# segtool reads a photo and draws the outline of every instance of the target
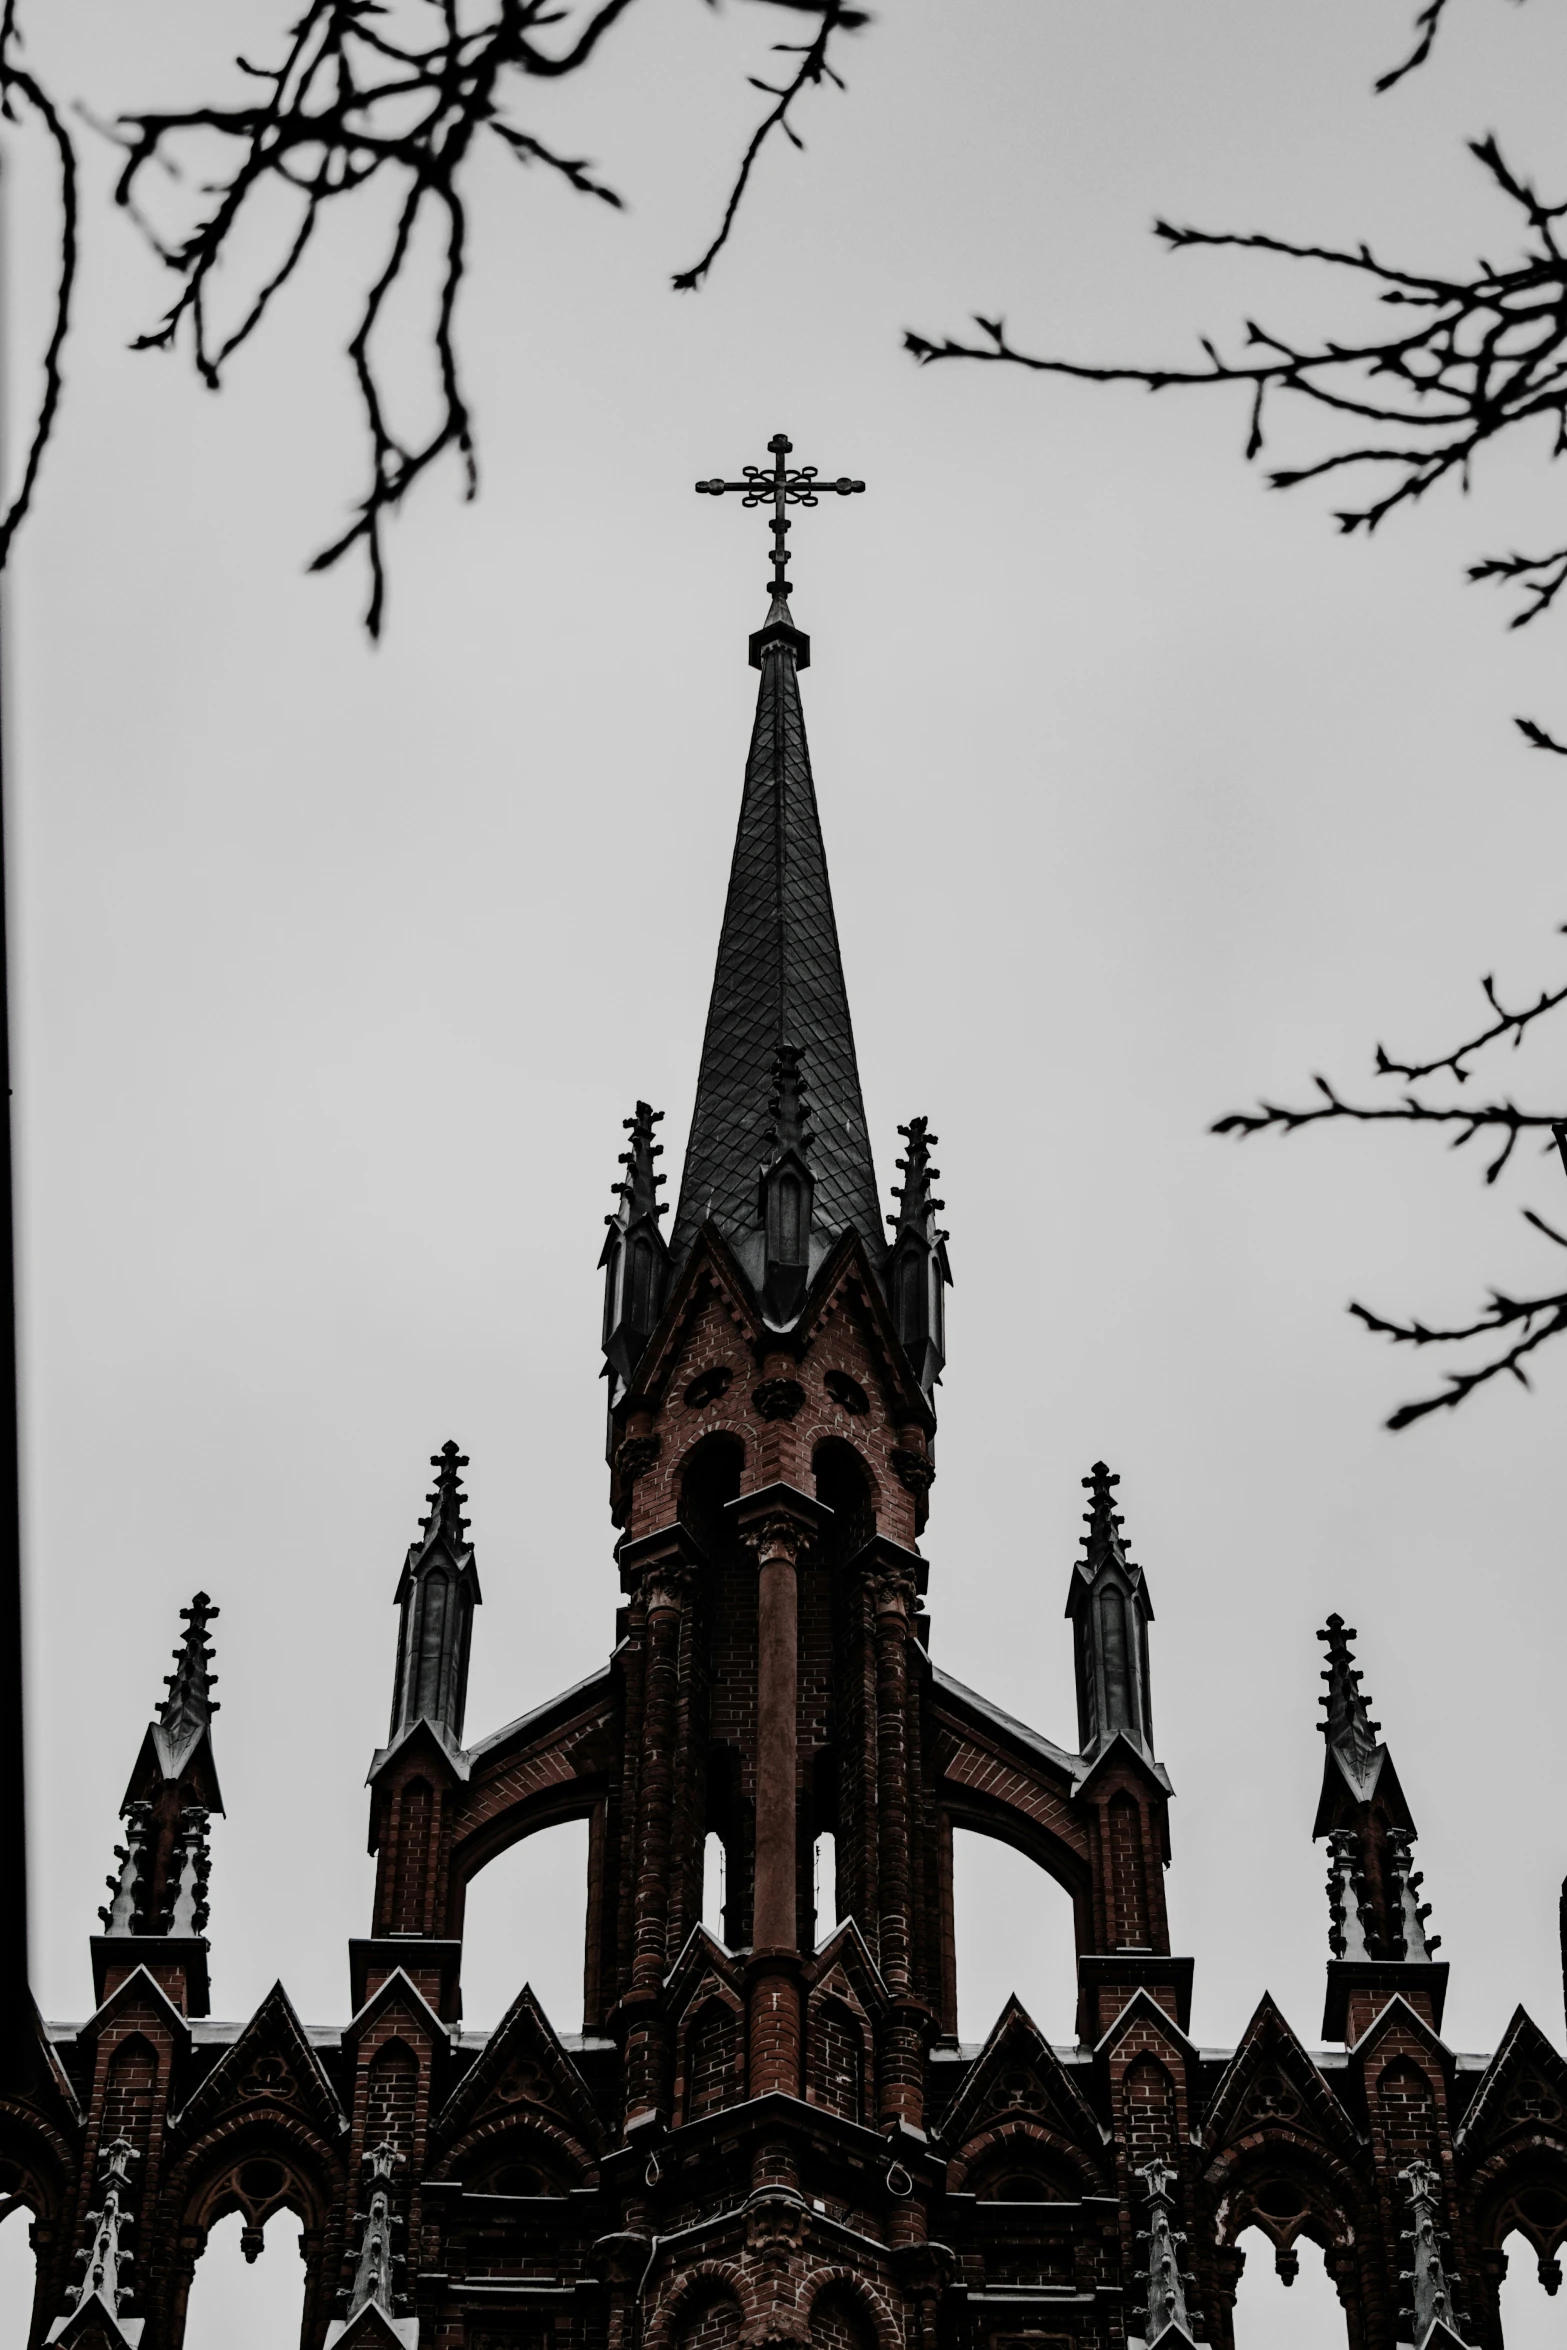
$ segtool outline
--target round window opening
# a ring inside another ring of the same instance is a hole
[[[824,1382],[827,1392],[840,1407],[852,1416],[863,1416],[870,1411],[870,1399],[864,1387],[848,1373],[836,1369],[828,1372]]]
[[[1284,2178],[1270,2181],[1256,2191],[1253,2200],[1258,2210],[1268,2217],[1278,2220],[1287,2220],[1295,2217],[1304,2209],[1304,2199],[1300,2189]]]
[[[278,2163],[269,2159],[256,2159],[245,2163],[239,2174],[238,2183],[243,2194],[254,2203],[261,2204],[269,2201],[279,2194],[285,2183],[285,2173]]]

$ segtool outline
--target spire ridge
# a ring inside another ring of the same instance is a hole
[[[180,1644],[173,1653],[174,1671],[164,1678],[165,1698],[159,1710],[158,1725],[166,1741],[168,1775],[177,1777],[179,1767],[200,1736],[210,1729],[211,1719],[221,1705],[211,1694],[218,1677],[210,1670],[214,1651],[206,1633],[221,1612],[203,1590],[179,1613],[187,1627]]]
[[[1327,1684],[1327,1694],[1317,1700],[1328,1718],[1316,1726],[1358,1786],[1374,1781],[1383,1749],[1379,1742],[1380,1724],[1372,1719],[1362,1688],[1363,1675],[1354,1663],[1350,1643],[1359,1637],[1355,1628],[1346,1626],[1342,1617],[1334,1612],[1315,1636],[1327,1647],[1328,1663],[1320,1678]]]
[[[1154,1615],[1142,1569],[1130,1559],[1114,1498],[1120,1479],[1101,1458],[1081,1481],[1089,1496],[1081,1556],[1073,1563],[1066,1612],[1075,1621],[1075,1657],[1081,1749],[1085,1757],[1097,1755],[1120,1733],[1151,1761],[1154,1755],[1147,1625]]]
[[[1080,1481],[1090,1495],[1090,1506],[1083,1516],[1088,1531],[1079,1539],[1085,1556],[1080,1566],[1093,1575],[1108,1560],[1113,1559],[1127,1574],[1141,1574],[1127,1555],[1123,1531],[1123,1517],[1113,1506],[1114,1493],[1121,1479],[1101,1459],[1092,1464],[1090,1474]]]
[[[473,1610],[481,1597],[461,1475],[470,1460],[450,1438],[430,1460],[436,1474],[419,1535],[407,1552],[396,1595],[400,1618],[390,1735],[394,1739],[426,1719],[451,1748],[461,1748]]]

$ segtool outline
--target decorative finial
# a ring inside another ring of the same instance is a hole
[[[183,1748],[207,1727],[221,1703],[210,1695],[218,1679],[211,1671],[212,1647],[206,1636],[208,1627],[221,1614],[205,1592],[197,1591],[189,1607],[179,1610],[187,1628],[180,1645],[173,1653],[174,1671],[165,1680],[166,1697],[159,1712],[159,1723],[173,1748]]]
[[[391,2209],[389,2186],[401,2156],[392,2141],[384,2141],[366,2151],[364,2161],[371,2185],[368,2210],[362,2215],[364,2227],[346,2313],[350,2321],[368,2307],[375,2307],[389,2319],[395,2317],[397,2300],[395,2273],[404,2261],[392,2248],[392,2232],[405,2224]]]
[[[1362,1674],[1355,1665],[1350,1643],[1358,1637],[1355,1628],[1346,1626],[1342,1617],[1334,1612],[1316,1635],[1328,1648],[1328,1667],[1320,1676],[1328,1686],[1327,1694],[1317,1701],[1328,1717],[1318,1727],[1358,1783],[1366,1783],[1373,1773],[1379,1752],[1380,1723],[1371,1719],[1367,1702],[1361,1691]]]
[[[1131,1574],[1137,1572],[1128,1556],[1122,1531],[1123,1518],[1113,1505],[1114,1490],[1120,1483],[1119,1475],[1110,1471],[1106,1463],[1101,1460],[1092,1464],[1090,1474],[1080,1481],[1090,1495],[1090,1509],[1083,1514],[1087,1531],[1080,1539],[1085,1555],[1083,1565],[1091,1574],[1112,1558]]]
[[[454,1440],[447,1440],[438,1454],[430,1457],[430,1464],[437,1472],[436,1484],[427,1496],[428,1509],[422,1529],[427,1542],[439,1534],[445,1536],[455,1552],[464,1548],[469,1521],[463,1513],[466,1500],[459,1473],[469,1465],[469,1456],[462,1454]]]
[[[820,479],[817,467],[789,468],[785,463],[793,444],[780,432],[767,443],[774,460],[771,469],[746,465],[741,481],[727,481],[721,478],[696,481],[695,492],[715,497],[737,492],[747,508],[771,503],[773,549],[770,594],[774,608],[768,618],[788,623],[789,594],[787,535],[791,526],[786,516],[787,505],[816,506],[827,493],[843,496],[864,492],[866,483],[843,475],[833,480]]]
[[[899,1212],[888,1215],[887,1222],[898,1234],[910,1230],[927,1242],[945,1242],[951,1235],[935,1226],[935,1215],[945,1208],[945,1201],[934,1196],[932,1186],[939,1178],[939,1171],[931,1161],[930,1152],[940,1139],[929,1132],[928,1118],[919,1115],[896,1129],[907,1145],[907,1154],[894,1162],[906,1178],[902,1186],[892,1186],[892,1196],[900,1201]]]
[[[638,1100],[634,1117],[621,1121],[631,1138],[631,1148],[619,1155],[619,1163],[628,1173],[612,1187],[622,1206],[618,1214],[606,1217],[605,1223],[627,1225],[639,1215],[650,1215],[656,1219],[667,1213],[667,1204],[658,1201],[656,1195],[668,1179],[654,1169],[654,1161],[663,1154],[663,1145],[653,1140],[653,1128],[665,1118],[662,1110],[654,1111],[648,1103]]]
[[[140,2152],[130,2140],[120,2135],[102,2151],[103,2186],[101,2207],[86,2214],[90,2241],[74,2255],[85,2271],[79,2283],[68,2293],[69,2313],[74,2315],[95,2300],[113,2317],[119,2317],[133,2296],[124,2272],[133,2264],[133,2256],[124,2243],[124,2235],[134,2222],[124,2203],[130,2187],[130,2163],[140,2159]]]

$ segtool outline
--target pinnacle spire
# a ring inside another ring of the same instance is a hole
[[[1075,1624],[1075,1656],[1081,1748],[1085,1757],[1096,1756],[1121,1733],[1151,1762],[1154,1754],[1147,1627],[1154,1614],[1141,1567],[1130,1559],[1114,1497],[1120,1478],[1100,1459],[1081,1482],[1089,1495],[1081,1557],[1074,1563],[1065,1611]]]
[[[814,1190],[809,1273],[851,1227],[880,1260],[880,1211],[798,683],[799,654],[783,597],[775,597],[770,623],[757,639],[760,685],[685,1164],[669,1251],[676,1266],[684,1262],[703,1223],[711,1220],[760,1290],[766,1269],[757,1200],[757,1171],[774,1156],[779,1049],[792,1049],[809,1079]]]
[[[1377,1720],[1372,1719],[1352,1647],[1359,1634],[1334,1612],[1316,1635],[1327,1649],[1326,1694],[1318,1700],[1327,1717],[1318,1727],[1326,1741],[1323,1785],[1312,1835],[1328,1842],[1329,1947],[1334,1964],[1401,1963],[1425,1967],[1440,1946],[1441,1937],[1426,1931],[1432,1905],[1419,1899],[1424,1874],[1412,1864],[1417,1831]],[[1329,2035],[1335,2037],[1338,2009],[1330,1966]]]
[[[206,1630],[220,1613],[205,1592],[197,1591],[190,1606],[179,1611],[187,1629],[173,1657],[174,1671],[164,1679],[166,1693],[158,1718],[167,1775],[176,1776],[200,1735],[210,1730],[211,1720],[221,1703],[210,1695],[218,1680],[211,1670],[213,1651]]]
[[[892,1189],[900,1210],[886,1219],[893,1230],[884,1281],[898,1336],[920,1386],[929,1398],[945,1364],[945,1290],[952,1278],[946,1246],[948,1235],[935,1221],[945,1202],[934,1196],[933,1185],[940,1177],[929,1155],[938,1138],[929,1132],[929,1119],[919,1115],[897,1129],[907,1148],[896,1164],[906,1180]]]
[[[653,1131],[665,1114],[639,1099],[633,1117],[622,1121],[631,1145],[618,1159],[625,1173],[613,1187],[619,1206],[604,1219],[608,1228],[598,1267],[605,1273],[602,1343],[608,1375],[613,1379],[611,1407],[631,1381],[660,1314],[667,1289],[668,1250],[658,1225],[668,1208],[656,1196],[667,1180],[654,1163],[664,1152]]]
[[[452,1439],[430,1461],[437,1474],[418,1537],[407,1552],[396,1595],[400,1619],[390,1736],[393,1741],[420,1721],[429,1721],[445,1744],[460,1751],[473,1610],[481,1598],[461,1476],[469,1461]]]
[[[1361,1689],[1363,1675],[1355,1664],[1351,1644],[1359,1634],[1334,1612],[1316,1635],[1327,1647],[1327,1668],[1320,1677],[1327,1685],[1327,1694],[1317,1700],[1328,1716],[1318,1727],[1351,1783],[1368,1795],[1374,1787],[1385,1749],[1380,1742],[1381,1725],[1370,1717],[1369,1705]]]

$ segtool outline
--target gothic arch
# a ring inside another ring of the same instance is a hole
[[[1537,2135],[1494,2152],[1474,2173],[1470,2185],[1481,2250],[1497,2253],[1514,2230],[1524,2235],[1541,2267],[1542,2283],[1553,2264],[1559,2269],[1561,2248],[1567,2241],[1567,2148],[1556,2138]]]
[[[830,1548],[834,1564],[845,1565],[875,1533],[881,1516],[881,1489],[874,1471],[859,1447],[837,1433],[822,1436],[815,1444],[811,1456],[813,1481],[817,1498],[834,1511]]]
[[[540,2112],[495,2114],[456,2141],[439,2166],[441,2177],[461,2177],[469,2186],[510,2168],[532,2174],[538,2185],[502,2184],[497,2176],[489,2191],[504,2193],[562,2195],[590,2182],[596,2171],[591,2153],[556,2121]]]
[[[1019,1853],[1040,1868],[1071,1899],[1081,1927],[1089,1897],[1090,1878],[1087,1860],[1042,1822],[1006,1802],[977,1790],[955,1788],[949,1781],[942,1798],[943,1834],[958,1829],[983,1835]],[[1093,1948],[1093,1944],[1079,1931],[1079,1947]]]
[[[261,2229],[276,2211],[288,2209],[298,2217],[307,2233],[324,2229],[345,2187],[343,2167],[336,2153],[296,2117],[275,2111],[238,2113],[211,2129],[184,2151],[170,2173],[169,2194],[184,2227],[199,2230],[203,2240],[217,2222],[235,2210],[242,2213],[247,2229]]]
[[[715,1984],[683,2015],[679,2028],[676,2073],[676,2092],[685,2120],[743,2101],[745,2090],[744,2008],[732,1992]]]
[[[818,2304],[825,2296],[842,2295],[865,2321],[878,2350],[905,2350],[902,2324],[881,2293],[864,2273],[844,2266],[834,2265],[816,2271],[808,2281],[802,2296],[801,2313],[809,2327],[815,2318]]]
[[[733,1547],[731,1531],[722,1514],[726,1504],[736,1498],[742,1489],[747,1458],[745,1441],[735,1430],[710,1430],[696,1438],[674,1466],[677,1519],[696,1539],[706,1557],[717,1564]]]
[[[673,2290],[660,2303],[649,2320],[644,2337],[645,2350],[668,2350],[679,2334],[684,2332],[701,2308],[727,2300],[733,2304],[738,2322],[743,2322],[751,2298],[741,2271],[728,2263],[703,2261],[686,2270]]]
[[[954,2159],[949,2172],[950,2187],[984,2197],[988,2186],[1010,2172],[1033,2171],[1051,2180],[1062,2200],[1106,2192],[1107,2182],[1100,2167],[1067,2138],[1035,2118],[1020,2114],[1007,2116],[968,2140]]]

